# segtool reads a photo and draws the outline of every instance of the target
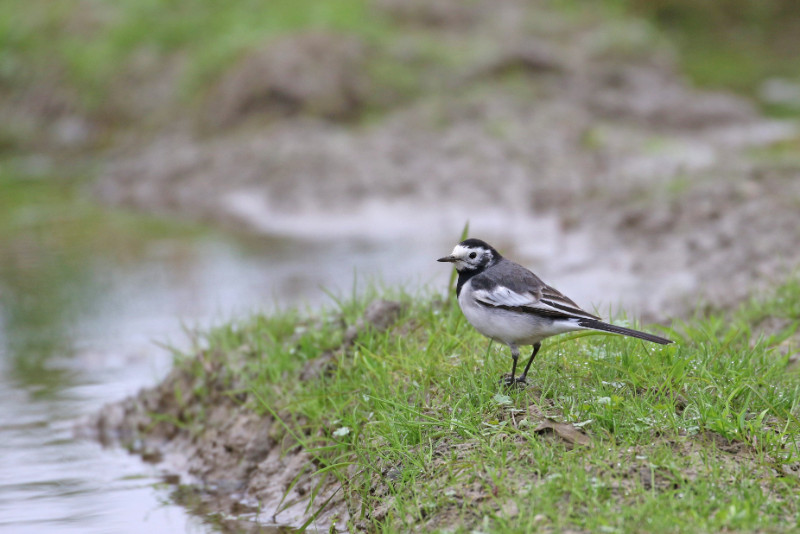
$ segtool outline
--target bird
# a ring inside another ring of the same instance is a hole
[[[507,386],[526,384],[527,375],[544,339],[562,333],[581,330],[597,330],[636,338],[664,345],[674,343],[670,339],[604,322],[600,317],[585,311],[569,298],[544,282],[530,270],[504,257],[493,247],[481,239],[469,238],[456,245],[451,254],[436,261],[453,263],[458,274],[456,293],[459,306],[469,323],[479,332],[490,339],[503,343],[509,347],[513,361],[510,377],[504,381]],[[516,375],[521,346],[532,346],[532,353],[521,375]]]

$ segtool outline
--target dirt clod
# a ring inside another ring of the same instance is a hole
[[[352,344],[359,335],[367,329],[374,329],[379,332],[384,331],[396,321],[403,308],[401,303],[394,301],[380,299],[372,302],[368,306],[363,317],[359,319],[354,325],[348,328],[345,334],[345,344]]]
[[[209,98],[208,111],[209,124],[218,127],[227,127],[260,114],[273,118],[304,114],[309,114],[334,119],[352,118],[359,112],[367,87],[367,82],[363,74],[363,65],[366,55],[366,48],[356,37],[320,32],[311,32],[284,37],[270,42],[246,56],[224,76]]]

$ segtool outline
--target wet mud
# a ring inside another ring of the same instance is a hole
[[[474,232],[537,270],[561,287],[579,287],[569,293],[586,305],[609,305],[609,295],[619,295],[627,311],[647,321],[685,315],[700,305],[729,306],[788,272],[800,261],[799,164],[780,160],[775,153],[798,142],[795,123],[763,119],[748,100],[728,94],[694,89],[663,50],[619,51],[621,36],[600,28],[587,28],[554,19],[558,31],[529,26],[499,10],[484,21],[478,42],[493,42],[446,73],[427,92],[368,121],[329,120],[304,110],[330,105],[332,115],[352,113],[347,106],[369,94],[352,75],[366,52],[357,43],[327,35],[301,36],[291,55],[266,53],[242,61],[258,62],[258,68],[235,67],[220,89],[218,123],[236,123],[244,112],[248,124],[209,130],[182,125],[162,130],[150,140],[116,147],[93,189],[104,202],[149,212],[204,221],[256,233],[314,239],[350,237],[383,240],[414,235],[454,240],[468,219]],[[448,24],[472,24],[472,10],[444,12],[383,2],[380,9],[399,11],[408,24],[447,33]],[[317,86],[304,77],[289,81],[295,68],[283,64],[311,65],[320,46],[339,68],[321,69]],[[288,88],[275,89],[277,72]],[[330,84],[329,99],[310,90],[322,91]]]

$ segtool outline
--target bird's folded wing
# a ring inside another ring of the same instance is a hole
[[[542,288],[542,292],[540,300],[541,303],[549,306],[569,314],[581,317],[585,317],[593,319],[600,320],[600,317],[589,313],[580,308],[577,304],[557,290],[547,285]]]
[[[546,286],[542,289],[541,297],[529,292],[523,293],[518,293],[504,286],[496,286],[490,289],[479,289],[474,292],[475,299],[483,305],[513,310],[523,313],[530,313],[543,316],[567,318],[578,317],[596,319],[600,318],[581,309],[572,301],[553,288]]]

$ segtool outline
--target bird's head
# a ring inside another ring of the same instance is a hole
[[[450,255],[438,259],[437,261],[453,263],[457,271],[482,271],[498,262],[502,257],[494,248],[487,243],[478,239],[470,238],[457,244]]]

